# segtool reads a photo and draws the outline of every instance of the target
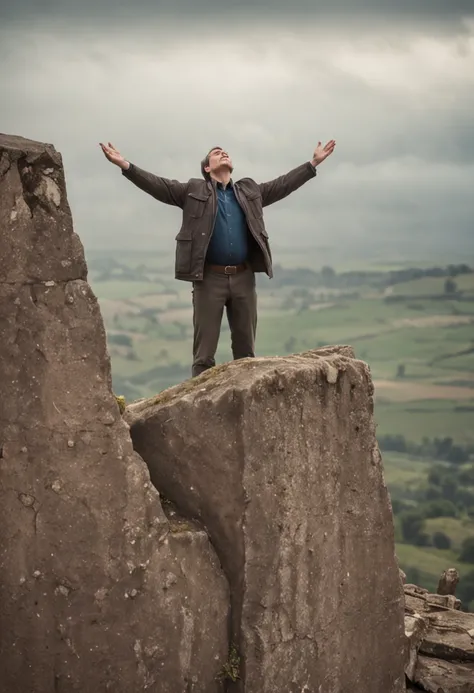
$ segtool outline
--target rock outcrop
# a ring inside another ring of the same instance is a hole
[[[104,328],[96,299],[86,281],[86,267],[81,243],[73,231],[60,156],[53,147],[0,134],[0,528],[0,689],[9,693],[132,692],[177,693],[213,693],[224,689],[219,674],[229,658],[228,623],[229,599],[227,582],[205,532],[166,518],[144,462],[133,451],[129,433],[112,392]]]
[[[461,684],[445,688],[447,693],[471,693],[467,679],[473,669],[468,635],[453,595],[429,599],[405,588],[407,641],[403,627],[404,597],[395,556],[391,509],[374,432],[372,382],[367,368],[348,347],[328,348],[286,358],[244,360],[216,368],[151,400],[131,404],[121,417],[122,402],[113,397],[104,328],[96,299],[89,287],[82,246],[72,227],[60,155],[49,145],[0,135],[0,552],[0,691],[46,693],[92,692],[211,693],[393,693],[405,692],[405,677],[437,693],[455,670]]]
[[[432,693],[474,693],[474,614],[466,613],[460,610],[460,602],[452,595],[431,594],[426,590],[413,585],[405,585],[405,629],[408,645],[405,671],[408,681],[415,686],[409,690],[420,690]]]
[[[392,516],[373,421],[373,388],[367,365],[355,359],[351,349],[346,347],[325,349],[292,357],[249,359],[219,367],[151,399],[131,404],[125,411],[135,448],[147,462],[154,485],[188,517],[200,523],[209,534],[229,581],[232,604],[232,638],[241,659],[240,678],[234,689],[250,693],[356,693],[400,693],[405,690],[404,663],[403,592],[395,557]]]

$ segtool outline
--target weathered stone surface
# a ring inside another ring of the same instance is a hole
[[[451,662],[424,656],[419,656],[415,674],[415,681],[422,689],[428,693],[474,693],[474,664],[463,664]]]
[[[392,516],[372,419],[372,385],[368,369],[346,348],[330,348],[293,357],[245,360],[217,368],[149,400],[131,405],[125,413],[135,446],[148,464],[154,485],[188,517],[195,518],[205,525],[231,585],[233,636],[242,657],[241,682],[236,688],[251,693],[355,693],[400,693],[405,690],[404,668],[403,593],[395,556]]]
[[[426,634],[428,627],[427,621],[417,614],[405,616],[405,633],[407,640],[407,656],[405,668],[405,674],[411,682],[414,678],[414,674],[416,667],[419,648]]]
[[[441,575],[438,583],[437,592],[440,595],[455,595],[456,588],[459,582],[459,574],[456,568],[450,568],[445,571]]]
[[[446,660],[474,662],[474,614],[462,612],[456,609],[456,598],[452,595],[434,595],[429,593],[418,595],[405,588],[405,609],[407,614],[416,614],[423,618],[426,624],[426,631],[419,646],[420,653]],[[439,603],[445,599],[445,604]]]
[[[409,681],[408,690],[420,690],[435,693],[474,693],[474,615],[459,610],[459,602],[453,594],[431,594],[426,590],[413,585],[405,585],[405,626],[410,646],[409,659],[405,671]]]
[[[54,147],[22,138],[0,134],[0,182],[1,190],[0,223],[1,232],[0,243],[0,283],[33,284],[37,282],[63,282],[78,279],[85,279],[87,271],[81,242],[72,228],[61,157]]]
[[[132,448],[129,432],[111,392],[110,367],[106,350],[104,329],[97,302],[85,279],[85,262],[80,242],[73,232],[59,156],[52,147],[0,135],[0,442],[0,690],[45,693],[94,692],[215,693],[224,687],[216,678],[228,655],[228,585],[205,532],[167,521],[145,465]]]

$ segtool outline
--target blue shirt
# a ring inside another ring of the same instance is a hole
[[[220,265],[238,265],[243,263],[247,260],[248,252],[248,228],[245,215],[236,197],[231,181],[225,189],[220,182],[216,184],[217,204],[217,214],[213,231],[206,256],[206,261],[211,264]]]

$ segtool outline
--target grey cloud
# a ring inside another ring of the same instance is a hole
[[[270,22],[281,16],[294,18],[304,16],[310,16],[316,19],[339,18],[361,18],[365,19],[378,17],[387,22],[393,17],[404,17],[426,21],[434,19],[445,20],[459,20],[467,16],[473,16],[472,0],[385,0],[333,0],[329,2],[321,0],[294,0],[290,3],[285,0],[243,0],[230,4],[223,4],[222,0],[134,0],[80,0],[19,0],[12,2],[1,0],[0,7],[0,20],[43,18],[53,19],[85,17],[89,19],[100,17],[105,18],[112,23],[117,19],[159,16],[163,18],[177,16],[186,22],[191,17],[212,17],[218,21],[232,16],[245,22],[256,16],[260,16]]]
[[[413,51],[412,41],[431,41],[433,36],[424,24],[407,37],[385,17],[387,27],[352,35],[350,19],[343,19],[313,40],[305,23],[282,27],[270,19],[257,32],[250,18],[246,27],[231,23],[224,36],[228,53],[224,62],[206,54],[188,16],[184,15],[178,31],[133,26],[97,28],[93,11],[86,17],[87,3],[76,3],[85,16],[83,30],[53,26],[3,27],[0,85],[2,130],[54,143],[64,156],[69,193],[77,229],[87,246],[142,247],[171,250],[180,212],[160,205],[122,179],[118,170],[104,160],[97,141],[110,138],[133,162],[160,174],[183,179],[199,174],[199,162],[204,152],[217,141],[231,151],[238,176],[249,175],[266,180],[309,158],[317,139],[337,138],[336,155],[322,166],[317,180],[267,212],[268,227],[276,246],[337,244],[342,248],[403,243],[448,247],[447,230],[451,234],[450,249],[468,247],[474,213],[474,134],[470,115],[474,110],[472,38],[457,40],[457,34],[439,38],[451,19],[432,12],[441,28],[434,45],[445,51],[445,65],[433,72],[429,58]],[[388,49],[394,56],[380,76],[375,70]],[[353,64],[366,49],[372,53],[358,65]]]

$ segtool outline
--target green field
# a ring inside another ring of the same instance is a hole
[[[376,405],[377,434],[403,434],[408,440],[419,442],[425,437],[443,437],[450,436],[459,442],[474,442],[474,400],[470,399],[460,402],[447,399],[438,399],[434,400],[421,400],[406,402],[401,401],[393,402],[381,402]],[[469,395],[470,390],[466,388]]]
[[[445,278],[441,277],[425,277],[423,278],[407,282],[397,285],[394,289],[394,293],[400,295],[410,295],[414,296],[419,295],[442,294],[444,293]],[[455,279],[458,290],[474,293],[474,275],[464,275]]]
[[[451,438],[455,445],[474,445],[474,272],[440,269],[441,276],[410,277],[411,270],[408,262],[378,263],[365,267],[360,262],[338,274],[332,270],[320,274],[304,269],[305,257],[286,251],[280,258],[283,267],[277,269],[274,281],[258,278],[259,316],[257,339],[258,355],[283,355],[330,344],[351,344],[358,357],[369,364],[375,383],[375,413],[378,437],[400,435],[410,444],[418,445],[427,440]],[[137,251],[124,258],[101,254],[89,261],[91,285],[99,299],[107,330],[115,391],[129,400],[152,395],[190,376],[192,340],[191,285],[173,280],[172,257],[151,258]],[[430,537],[436,532],[445,532],[451,543],[450,551],[398,542],[397,549],[402,566],[417,570],[430,588],[437,582],[440,572],[456,562],[462,541],[474,533],[474,515],[467,514],[467,499],[454,517],[427,518],[423,529]],[[416,508],[426,488],[428,475],[435,461],[426,451],[421,454],[383,453],[386,479],[393,498]],[[216,361],[222,362],[231,359],[229,329],[224,323]],[[401,539],[400,520],[395,518],[397,537]],[[469,571],[473,566],[460,565],[461,572]],[[429,271],[428,263],[416,265]]]
[[[418,486],[425,481],[432,462],[425,460],[421,460],[415,457],[409,455],[391,452],[383,452],[383,462],[386,482],[389,487],[393,488],[397,487],[401,488]]]
[[[406,544],[396,543],[396,552],[399,563],[403,570],[409,574],[410,569],[415,567],[420,571],[422,586],[435,591],[440,574],[449,567],[456,568],[459,572],[460,576],[473,569],[474,565],[461,563],[457,559],[457,553],[449,550],[445,551],[435,549],[430,547],[426,548],[422,548]]]

